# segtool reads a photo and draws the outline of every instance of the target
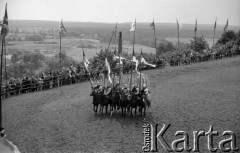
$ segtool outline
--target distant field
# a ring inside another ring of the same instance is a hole
[[[63,38],[62,41],[62,51],[65,50],[67,55],[78,61],[82,61],[82,50],[81,46],[87,46],[91,44],[92,48],[84,48],[87,57],[90,58],[94,56],[102,49],[106,48],[108,44],[106,43],[100,43],[99,40],[89,39],[69,39]],[[60,45],[60,41],[57,39],[47,39],[45,40],[46,44],[43,43],[45,42],[37,43],[32,42],[30,41],[12,42],[10,43],[14,45],[9,45],[8,48],[11,49],[15,49],[33,51],[36,49],[41,50],[42,53],[46,56],[52,56],[59,52],[60,48],[59,43]],[[141,49],[146,53],[155,53],[155,49],[150,47],[137,44],[135,46],[135,51],[139,54]],[[124,44],[123,45],[123,51],[130,53],[132,52],[132,44],[128,44],[126,43]],[[111,44],[110,49],[114,50],[116,45],[112,45]]]
[[[62,40],[62,51],[65,50],[66,54],[74,59],[78,61],[82,61],[82,46],[84,49],[87,57],[90,58],[94,57],[100,50],[105,48],[109,45],[106,43],[102,43],[101,44],[99,40],[92,39],[88,39],[64,38]],[[46,56],[53,56],[58,53],[59,53],[60,47],[59,45],[60,43],[59,39],[47,39],[43,42],[37,42],[25,41],[17,42],[19,41],[11,42],[9,43],[13,44],[8,46],[9,49],[15,49],[33,51],[36,49],[41,50],[42,53]],[[155,54],[155,48],[153,48],[146,46],[138,44],[135,44],[135,52],[140,54],[141,48],[144,53],[151,53]],[[123,45],[123,51],[128,52],[130,55],[132,52],[132,48],[133,48],[132,44],[125,42]],[[167,37],[165,39],[176,44],[178,40],[177,37]],[[184,37],[180,37],[180,42],[189,43],[191,38]],[[212,38],[205,38],[211,48],[212,45]],[[110,49],[113,50],[118,46],[113,44],[114,45],[110,45]],[[216,39],[215,43],[218,40]],[[89,49],[88,45],[90,45]]]

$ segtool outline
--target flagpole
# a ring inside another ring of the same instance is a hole
[[[135,26],[134,33],[133,46],[133,52],[134,50],[135,38],[136,25],[136,18],[135,21]]]
[[[0,137],[3,138],[6,136],[3,132],[4,132],[4,128],[2,126],[2,81],[3,77],[2,79],[3,61],[4,48],[5,44],[5,38],[8,32],[8,22],[7,7],[7,3],[5,6],[5,12],[2,24],[3,24],[2,27],[1,32],[2,40],[2,44],[1,59],[0,77]],[[6,58],[5,61],[6,63]],[[6,86],[5,89],[6,91]]]
[[[195,43],[196,41],[196,29],[195,31]]]
[[[3,126],[2,128],[2,95],[3,97],[2,92],[2,72],[3,58],[3,54],[4,40],[4,36],[2,36],[2,46],[1,57],[1,61],[0,76],[0,95],[1,93],[0,98],[0,131],[2,135]]]
[[[196,35],[197,31],[197,21],[196,19],[195,28],[195,43],[196,41],[196,37],[197,33]]]
[[[195,41],[196,39],[196,29],[195,31]]]
[[[214,30],[213,42],[212,49],[214,45],[215,33],[215,27]]]
[[[109,43],[107,49],[108,50],[112,40],[113,34],[114,33],[112,33]]]
[[[179,50],[179,28],[178,30],[178,52]]]
[[[132,68],[133,58],[134,54],[134,50],[135,38],[136,24],[136,18],[135,20],[135,27],[133,41],[133,51],[132,56],[131,69],[130,83],[129,87],[130,86],[129,88],[131,92],[132,84],[132,70],[133,72]]]
[[[195,25],[195,31],[194,29],[195,33],[195,41],[194,42],[196,47],[197,42],[196,44],[196,39],[197,33],[196,35],[197,31],[197,19]]]
[[[60,72],[62,68],[61,61],[61,31],[60,33]]]
[[[5,57],[5,87],[7,87],[7,74],[6,61],[6,43],[4,43],[4,47]]]
[[[157,50],[156,37],[156,33],[154,20],[153,18],[154,27],[154,31],[155,43],[156,55],[157,60],[159,58]]]
[[[117,24],[118,24],[117,22],[113,32],[112,33],[109,43],[107,49],[108,50],[110,46],[114,33],[116,33]]]

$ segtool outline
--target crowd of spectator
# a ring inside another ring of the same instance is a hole
[[[89,80],[89,75],[83,71],[81,71],[81,67],[79,66],[75,66],[71,65],[69,68],[63,67],[61,68],[63,69],[53,70],[47,70],[36,75],[32,77],[24,77],[21,79],[15,79],[11,78],[4,86],[4,82],[2,88],[2,95],[1,93],[2,98],[6,98],[10,96],[17,95],[25,93],[34,92],[49,89],[71,84],[83,82]],[[94,79],[97,74],[91,74],[91,78]]]

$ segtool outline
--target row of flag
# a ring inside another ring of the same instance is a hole
[[[8,18],[7,7],[7,3],[5,6],[5,13],[3,19],[3,21],[0,21],[1,30],[1,34],[2,36],[6,36],[9,30],[8,27]],[[62,19],[59,26],[59,32],[61,35],[65,35],[67,32],[67,31],[63,24],[63,23]],[[135,20],[131,25],[130,31],[135,31],[136,29],[136,18]],[[182,24],[179,24],[178,19],[176,19],[177,23],[177,28],[179,31],[183,27]],[[117,23],[113,31],[113,34],[116,38],[117,30],[118,23]],[[154,18],[152,23],[151,21],[150,28],[151,26],[154,31],[155,29],[155,27]],[[227,30],[228,26],[228,18],[225,26],[224,29],[225,32]],[[196,19],[195,26],[195,30],[194,30],[196,33],[197,29],[197,21]],[[216,29],[217,23],[217,19],[215,20],[214,29]]]
[[[135,31],[136,29],[136,18],[135,21],[131,24],[130,31]],[[177,29],[180,30],[183,28],[183,25],[178,22],[178,19],[176,19],[177,25]],[[155,25],[154,20],[153,18],[153,22],[150,23],[150,27],[154,30],[155,30]],[[228,18],[227,21],[224,27],[224,32],[227,30],[228,26]],[[196,33],[197,29],[197,20],[196,20],[195,24],[195,28],[194,30]],[[216,18],[214,25],[214,29],[216,29],[217,24],[217,20]]]
[[[228,18],[227,21],[225,25],[223,31],[224,29],[224,33],[227,29],[228,27]],[[217,20],[216,18],[214,25],[214,31],[216,29],[217,25]],[[195,23],[195,27],[194,31],[197,32],[197,19]],[[178,29],[179,29],[179,28],[178,27]]]

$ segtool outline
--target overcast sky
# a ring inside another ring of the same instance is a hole
[[[177,17],[180,23],[190,23],[194,24],[197,17],[199,24],[214,24],[216,16],[217,18],[218,24],[225,24],[228,17],[229,19],[229,25],[236,25],[240,26],[240,0],[0,0],[0,15],[3,16],[5,3],[8,2],[8,13],[9,19],[19,19],[42,20],[52,20],[59,21],[62,17],[64,21],[97,22],[109,22],[113,23],[118,22],[132,22],[136,18],[137,22],[151,22],[154,17],[155,22],[166,23],[171,23],[176,22]]]

